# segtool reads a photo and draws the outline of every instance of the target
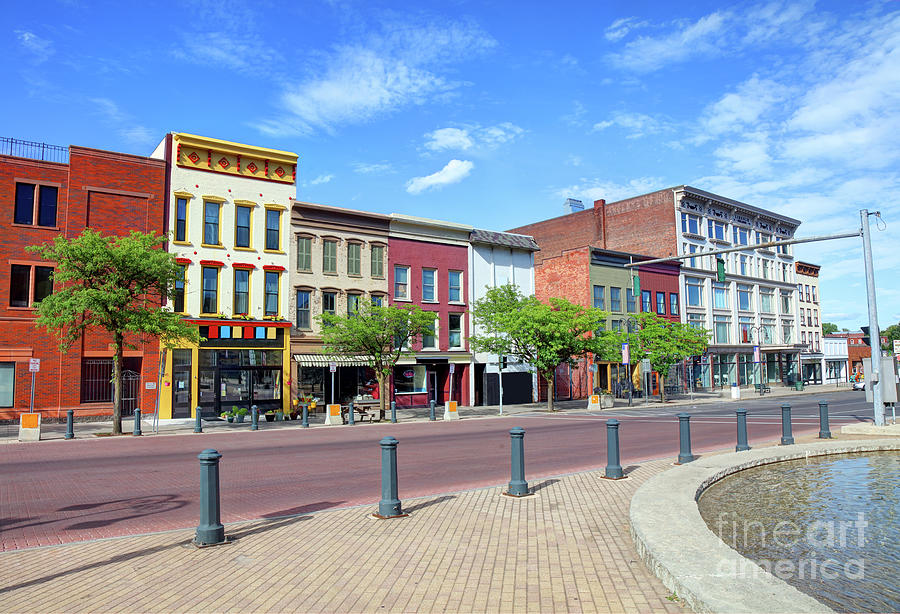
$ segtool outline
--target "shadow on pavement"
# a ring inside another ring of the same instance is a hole
[[[409,513],[423,509],[432,505],[438,504],[450,500],[457,498],[452,495],[443,495],[432,500],[412,505],[408,507],[404,506],[403,511]]]
[[[272,520],[272,519],[297,516],[317,511],[338,507],[345,503],[345,501],[321,501],[292,508],[261,514],[261,518]]]
[[[549,479],[534,483],[531,489],[532,493],[535,493],[551,485],[559,482],[559,479],[553,478],[554,479]]]

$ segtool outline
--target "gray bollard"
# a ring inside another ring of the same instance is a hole
[[[354,405],[352,401],[349,402],[348,411],[348,424],[351,425],[355,425],[354,406]]]
[[[781,404],[782,416],[782,432],[781,445],[790,445],[794,444],[794,439],[792,435],[791,414],[791,406],[788,404]]]
[[[202,427],[201,410],[200,406],[197,406],[195,410],[195,422],[194,433],[202,433],[203,431]]]
[[[198,455],[201,465],[200,496],[200,522],[197,528],[193,543],[198,546],[208,546],[226,543],[224,527],[220,520],[219,463],[222,455],[214,449],[205,449]]]
[[[67,411],[65,439],[69,440],[75,438],[74,431],[74,409],[68,409]]]
[[[435,411],[435,402],[434,400],[430,400],[429,404],[430,408],[430,415],[429,419],[430,421],[434,421],[436,420]]]
[[[747,409],[741,408],[736,410],[737,420],[737,444],[735,450],[737,452],[750,450],[750,446],[748,444],[747,419]]]
[[[832,438],[829,423],[828,406],[826,401],[818,401],[819,410],[820,428],[818,436],[820,438]]]
[[[384,519],[408,516],[402,512],[401,502],[398,497],[397,462],[397,450],[398,440],[393,437],[387,436],[380,440],[382,467],[382,495],[376,517]]]
[[[308,403],[301,403],[302,411],[302,428],[309,428],[308,411]]]
[[[682,412],[677,415],[679,422],[679,434],[680,450],[677,462],[676,464],[683,464],[691,462],[695,459],[691,452],[690,429],[690,414]]]
[[[396,412],[396,403],[395,401],[391,401],[390,407],[391,413],[391,423],[397,423]]]
[[[620,423],[615,419],[606,420],[607,432],[607,465],[605,471],[605,477],[609,479],[621,479],[625,476],[620,463],[619,435],[618,431]]]
[[[251,430],[255,431],[259,429],[259,420],[258,405],[251,405]]]
[[[141,411],[139,407],[135,407],[134,416],[133,436],[142,436],[141,423]]]
[[[511,477],[507,490],[504,494],[515,497],[521,497],[529,495],[528,483],[525,479],[524,462],[524,438],[525,430],[521,427],[515,427],[509,431],[511,447]]]

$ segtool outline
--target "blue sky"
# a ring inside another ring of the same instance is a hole
[[[771,1],[727,4],[719,2],[422,2],[410,11],[405,3],[218,1],[132,3],[40,0],[6,5],[2,46],[7,93],[1,100],[3,135],[64,145],[75,144],[147,155],[167,131],[182,131],[294,151],[301,155],[299,199],[335,205],[440,218],[500,230],[561,214],[565,197],[613,200],[684,183],[803,220],[799,236],[843,232],[859,226],[859,208],[880,209],[887,226],[873,236],[881,324],[900,321],[897,245],[900,240],[900,2]],[[797,247],[798,257],[822,265],[823,319],[854,329],[866,320],[864,277],[858,239]]]

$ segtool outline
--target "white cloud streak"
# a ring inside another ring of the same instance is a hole
[[[451,184],[457,183],[469,175],[474,167],[474,164],[470,161],[453,159],[441,170],[430,175],[412,178],[407,182],[406,187],[407,192],[411,194],[416,195],[428,190],[439,189]]]
[[[520,127],[509,122],[505,122],[494,126],[483,127],[477,124],[464,126],[459,128],[455,127],[441,128],[425,135],[426,140],[425,147],[430,150],[436,152],[450,150],[456,151],[485,150],[494,149],[504,144],[512,142],[519,138],[525,131]]]
[[[32,56],[35,63],[39,64],[44,62],[54,54],[55,50],[52,41],[40,37],[30,31],[22,30],[16,30],[15,33],[21,47]]]

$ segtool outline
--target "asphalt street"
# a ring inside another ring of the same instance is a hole
[[[400,499],[502,484],[509,480],[509,428],[525,427],[526,478],[532,479],[603,467],[606,462],[606,419],[618,418],[624,467],[646,460],[678,456],[678,411],[690,412],[694,453],[718,450],[735,445],[735,407],[747,407],[750,444],[769,442],[781,436],[781,403],[791,403],[795,435],[818,432],[818,399],[829,402],[832,430],[839,431],[842,424],[871,420],[871,408],[862,393],[846,391],[814,396],[750,399],[740,404],[709,404],[672,408],[620,408],[606,412],[566,411],[553,414],[541,411],[501,418],[468,419],[456,422],[419,422],[308,429],[297,428],[136,438],[122,437],[5,445],[0,448],[0,550],[5,550],[196,526],[198,519],[199,462],[196,455],[206,447],[221,451],[222,522],[267,518],[374,503],[380,498],[380,438],[390,434],[398,439]]]

